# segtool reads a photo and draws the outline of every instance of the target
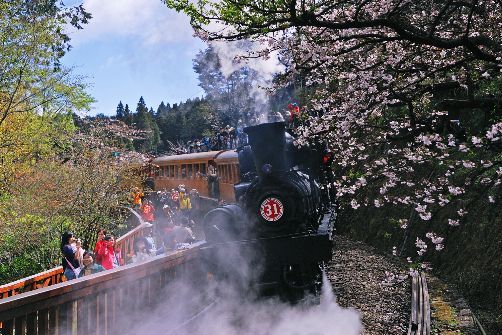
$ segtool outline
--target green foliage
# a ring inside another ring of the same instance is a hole
[[[54,157],[70,148],[70,138],[75,130],[71,116],[57,113],[46,112],[41,114],[33,112],[25,112],[23,113],[10,115],[6,118],[4,123],[0,125],[0,189],[8,189],[10,183],[15,176],[26,171],[36,165],[40,159]]]
[[[61,67],[60,60],[69,48],[69,37],[64,33],[70,25],[79,28],[91,17],[81,6],[69,7],[58,1],[0,0],[0,224],[0,284],[24,277],[60,264],[60,234],[66,230],[72,230],[83,239],[87,248],[93,244],[98,226],[106,228],[117,233],[124,229],[125,213],[121,206],[128,204],[130,185],[139,183],[139,178],[135,176],[127,165],[118,163],[107,148],[107,132],[101,137],[87,134],[85,129],[78,129],[74,122],[74,112],[87,109],[93,100],[85,91],[86,87],[81,78],[73,76],[70,70]],[[129,110],[127,104],[124,110],[124,118],[130,123]]]
[[[71,15],[71,10],[58,7],[58,5],[18,0],[10,1],[1,0],[0,5],[0,64],[1,73],[0,80],[0,126],[9,115],[37,110],[65,112],[75,109],[86,109],[93,100],[90,96],[85,93],[85,86],[80,78],[74,78],[69,70],[61,67],[59,61],[69,47],[69,37],[61,31],[69,18],[76,26],[81,22],[85,23],[89,16],[79,8]]]
[[[5,282],[33,274],[43,269],[47,269],[60,263],[60,248],[59,241],[61,233],[67,230],[72,231],[83,240],[85,248],[92,248],[98,228],[103,227],[116,234],[123,233],[127,212],[121,207],[128,205],[130,185],[135,182],[125,180],[123,176],[132,176],[132,171],[126,166],[117,166],[110,155],[92,150],[75,151],[71,157],[72,165],[58,159],[40,160],[35,168],[27,171],[11,182],[11,192],[2,194],[0,205],[0,262],[3,266],[0,270],[0,278]]]

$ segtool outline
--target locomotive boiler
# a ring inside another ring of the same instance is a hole
[[[255,283],[264,287],[277,286],[294,290],[315,289],[320,282],[320,265],[331,258],[332,243],[331,236],[333,216],[332,206],[326,187],[322,187],[330,171],[326,157],[326,152],[321,144],[301,148],[295,147],[293,135],[287,132],[283,122],[274,122],[245,128],[244,132],[248,135],[248,144],[238,150],[240,174],[240,182],[234,186],[236,203],[219,207],[208,212],[204,219],[203,228],[208,245],[207,250],[209,259],[222,250],[227,255],[232,253],[256,255],[253,260],[262,271]],[[220,270],[228,273],[228,269],[224,269],[218,260]]]

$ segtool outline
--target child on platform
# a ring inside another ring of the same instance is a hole
[[[94,252],[86,251],[83,256],[83,267],[78,277],[80,278],[81,277],[89,275],[100,272],[105,270],[101,265],[97,264],[94,262],[95,256]]]
[[[132,259],[132,263],[134,264],[146,261],[147,260],[152,256],[151,250],[151,246],[146,238],[142,236],[138,237],[136,237],[133,243],[134,255],[133,253]]]

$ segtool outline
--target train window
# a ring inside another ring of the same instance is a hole
[[[189,164],[187,167],[187,177],[190,179],[194,178],[193,177],[193,172],[192,174],[193,169],[192,164]]]
[[[169,177],[172,178],[174,177],[174,166],[170,165],[169,168]]]
[[[200,164],[194,164],[194,178],[198,179],[199,177],[200,179]]]
[[[181,167],[181,178],[186,178],[187,176],[187,166],[186,164],[182,164]]]
[[[199,166],[201,166],[200,171],[203,176],[205,176],[207,172],[206,169],[206,165],[207,164],[203,163]]]
[[[228,167],[229,167],[228,165],[224,165],[223,168],[224,172],[223,181],[226,182],[228,181],[228,177],[229,171]]]
[[[226,167],[227,166],[223,165],[221,167],[222,172],[221,175],[221,180],[224,182],[226,182]]]
[[[217,165],[217,172],[218,176],[220,179],[221,181],[223,177],[223,166],[219,165],[218,167]]]

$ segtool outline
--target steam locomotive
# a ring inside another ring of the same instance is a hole
[[[260,275],[253,279],[254,284],[264,289],[277,287],[289,291],[319,290],[322,263],[331,259],[332,245],[331,235],[334,212],[328,188],[321,186],[329,182],[331,157],[322,144],[301,148],[295,147],[293,135],[287,131],[283,122],[275,122],[244,128],[249,144],[238,150],[240,182],[234,185],[236,203],[219,207],[208,212],[204,217],[203,228],[208,245],[205,247],[208,263],[212,264],[214,272],[227,276],[236,272],[245,263],[251,268],[260,268]],[[243,256],[236,260],[235,255]],[[233,267],[235,271],[228,271]]]

